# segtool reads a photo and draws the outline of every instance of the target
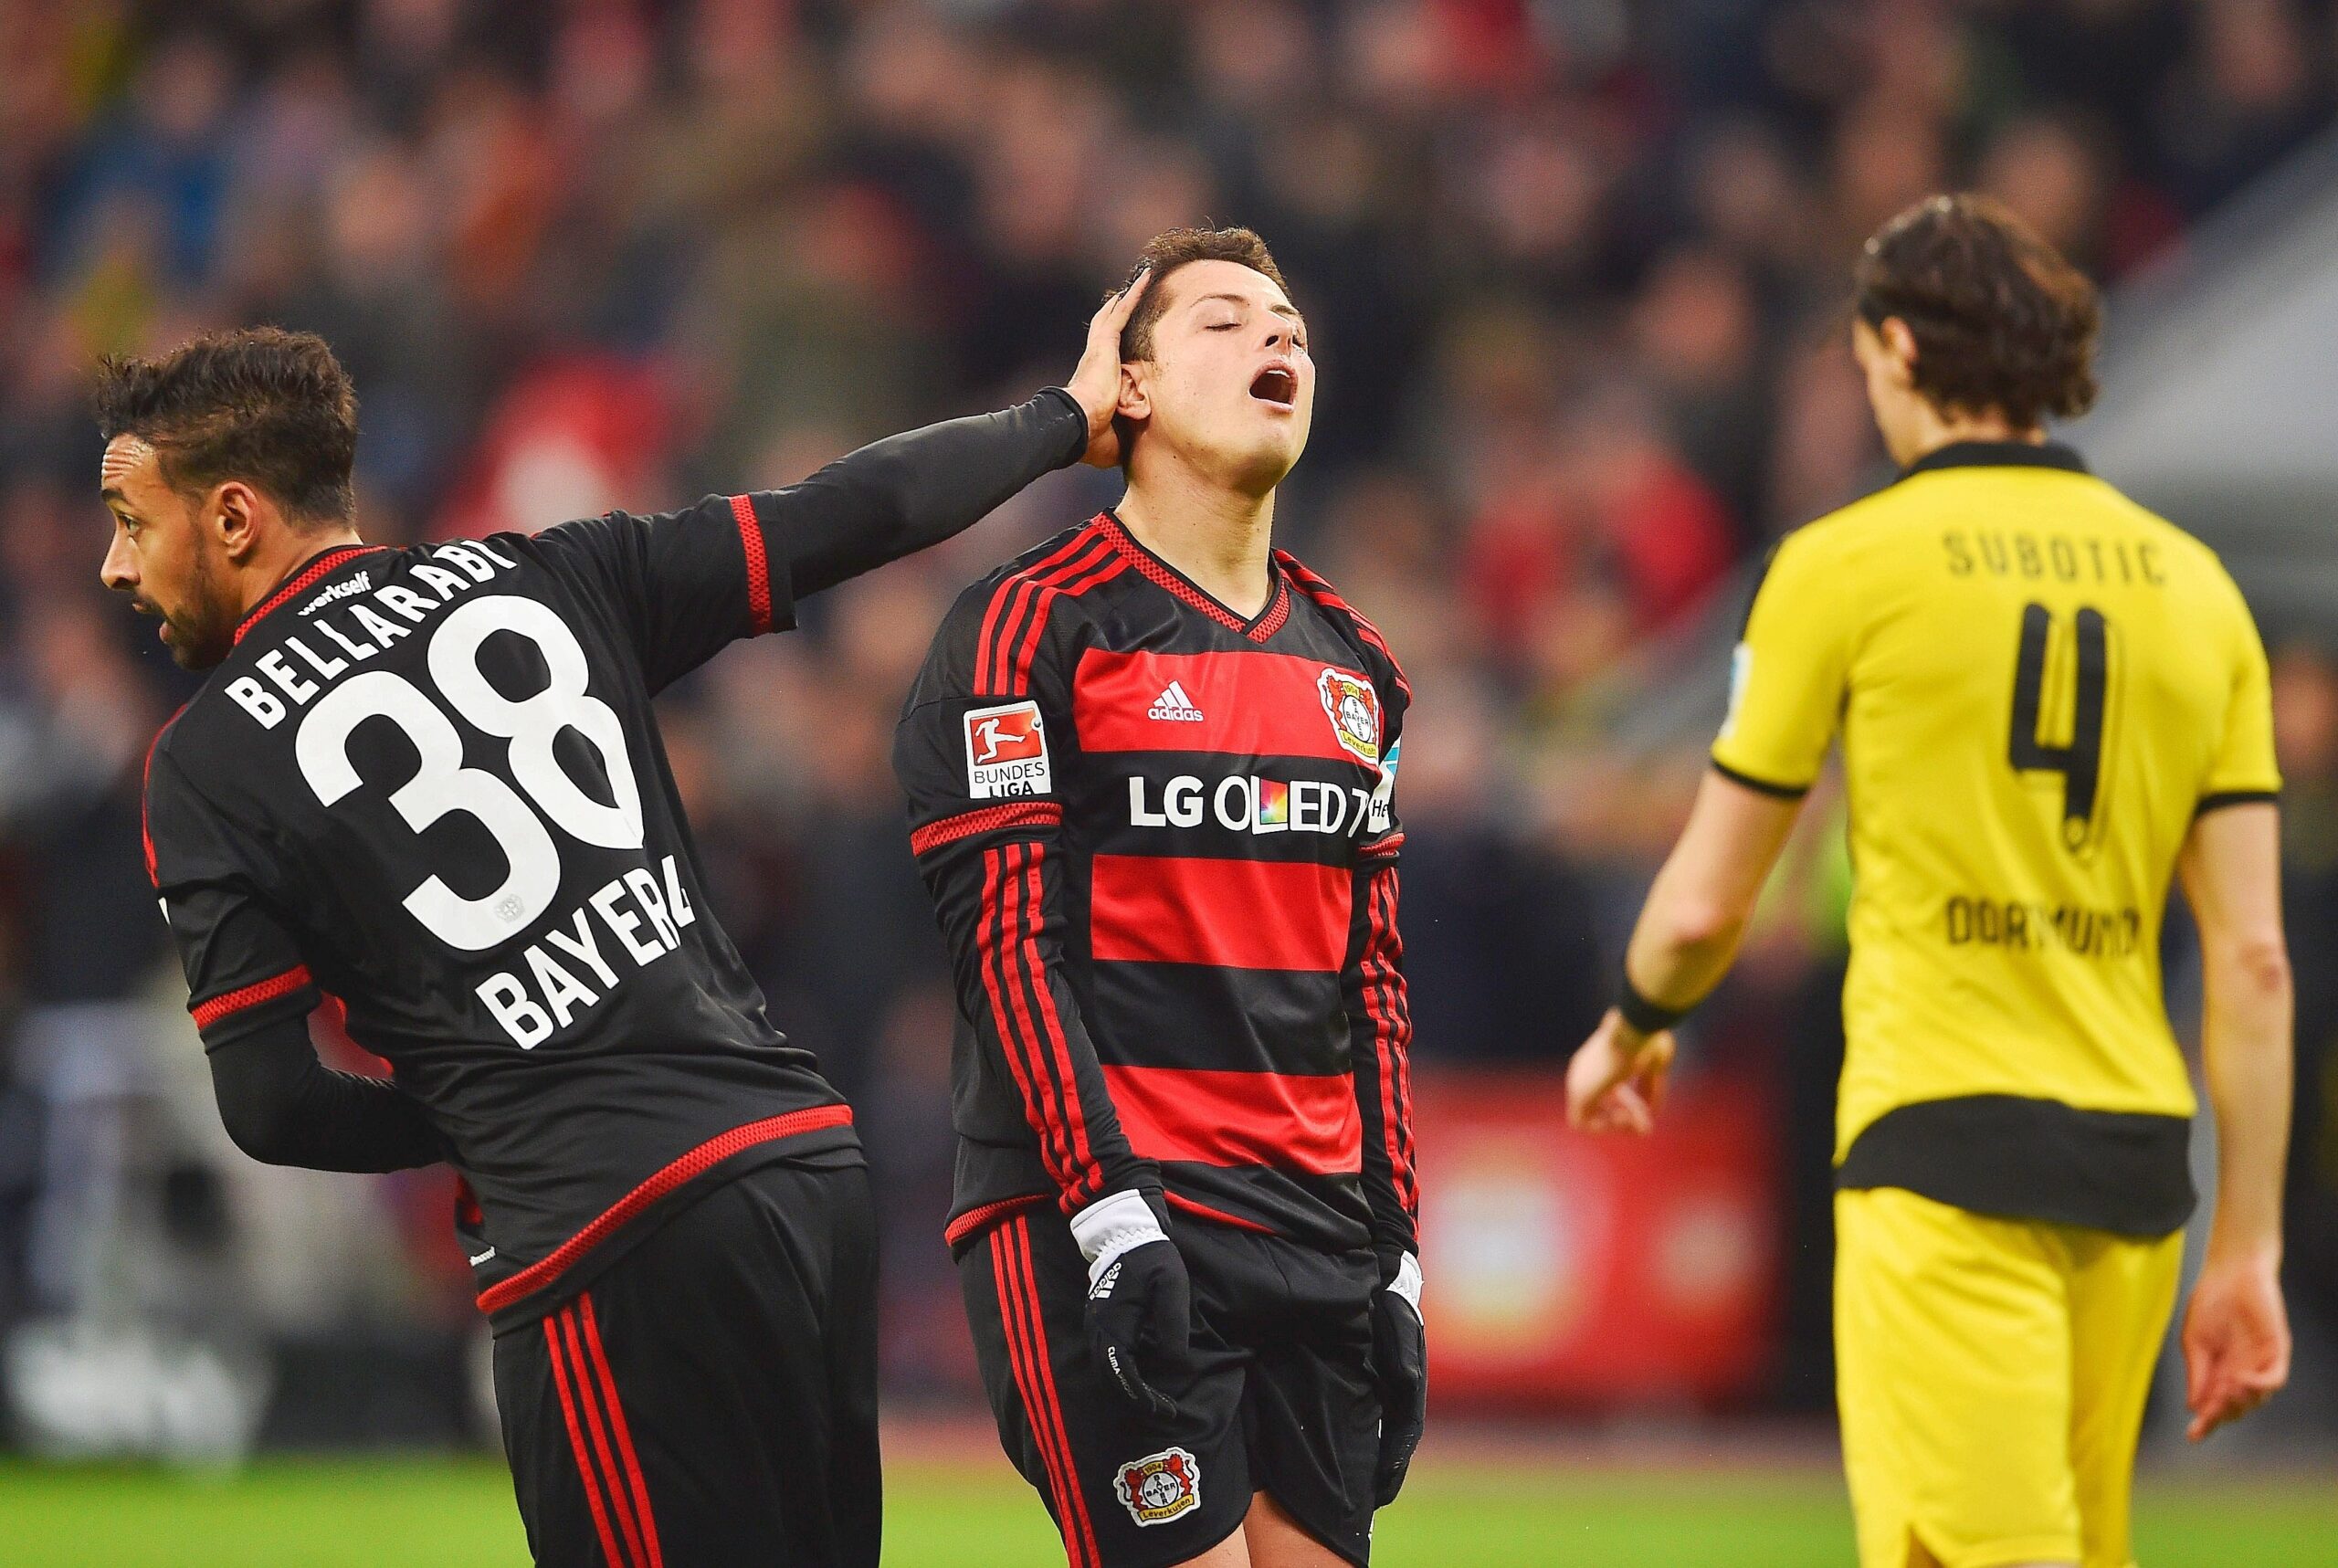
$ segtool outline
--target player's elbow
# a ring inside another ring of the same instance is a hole
[[[2245,934],[2213,945],[2209,957],[2212,984],[2232,994],[2258,1000],[2280,1000],[2291,996],[2294,981],[2285,942],[2278,931]]]
[[[1665,924],[1673,946],[1683,952],[1701,957],[1733,952],[1746,924],[1747,912],[1722,900],[1702,897],[1676,899],[1667,911]]]
[[[288,1166],[300,1164],[291,1118],[272,1106],[240,1098],[220,1101],[221,1121],[233,1144],[247,1156],[261,1163]]]

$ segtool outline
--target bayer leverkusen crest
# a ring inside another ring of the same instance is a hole
[[[1322,702],[1342,748],[1366,763],[1376,764],[1380,757],[1381,711],[1377,693],[1369,683],[1336,668],[1326,667],[1321,671],[1317,684]]]
[[[1174,1447],[1120,1467],[1114,1481],[1117,1496],[1141,1528],[1174,1521],[1199,1505],[1199,1464],[1194,1454],[1181,1447]]]

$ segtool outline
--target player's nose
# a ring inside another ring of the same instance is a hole
[[[138,584],[135,562],[125,536],[117,529],[100,566],[100,581],[111,590],[126,593],[134,590]]]

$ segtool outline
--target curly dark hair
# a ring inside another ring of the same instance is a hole
[[[1129,277],[1132,281],[1138,271],[1150,269],[1152,275],[1143,297],[1122,330],[1121,351],[1123,361],[1146,359],[1152,353],[1153,330],[1168,304],[1162,286],[1167,277],[1182,267],[1196,261],[1216,260],[1234,262],[1261,273],[1288,293],[1288,287],[1264,240],[1248,227],[1179,227],[1159,234],[1146,244]]]
[[[155,447],[164,480],[182,492],[199,492],[229,479],[244,480],[268,495],[297,523],[348,522],[355,512],[352,479],[357,436],[357,405],[352,383],[323,340],[312,334],[266,327],[207,333],[153,357],[109,356],[100,363],[94,400],[94,416],[106,440],[129,435]]]
[[[2101,323],[2095,286],[2049,244],[2005,206],[1983,195],[1938,195],[1901,212],[1868,240],[1854,272],[1857,313],[1872,327],[1897,317],[1915,339],[1914,387],[1937,406],[1975,415],[1996,411],[2017,427],[2035,427],[2044,416],[2074,417],[2091,407],[2099,390],[2093,363]]]

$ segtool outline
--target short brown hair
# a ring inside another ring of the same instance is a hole
[[[1975,414],[1995,410],[2018,427],[2035,426],[2044,416],[2074,417],[2091,406],[2099,388],[2092,363],[2101,323],[2097,292],[2089,279],[2011,211],[1988,197],[1967,194],[1933,196],[1898,214],[1867,242],[1854,272],[1857,311],[1873,328],[1894,317],[1905,322],[1917,344],[1914,387],[1937,406]]]
[[[1153,350],[1153,331],[1167,305],[1162,285],[1169,275],[1189,263],[1209,260],[1234,262],[1261,273],[1288,293],[1288,287],[1262,237],[1248,227],[1205,228],[1181,227],[1163,232],[1147,243],[1130,276],[1132,281],[1138,271],[1151,270],[1145,294],[1123,329],[1120,352],[1123,361],[1147,359]]]
[[[269,495],[297,522],[348,521],[354,514],[353,475],[357,433],[357,402],[349,378],[321,337],[271,327],[205,333],[163,354],[144,358],[111,355],[100,363],[93,412],[105,439],[132,435],[155,447],[163,479],[181,491],[202,490],[230,479],[245,480]]]

